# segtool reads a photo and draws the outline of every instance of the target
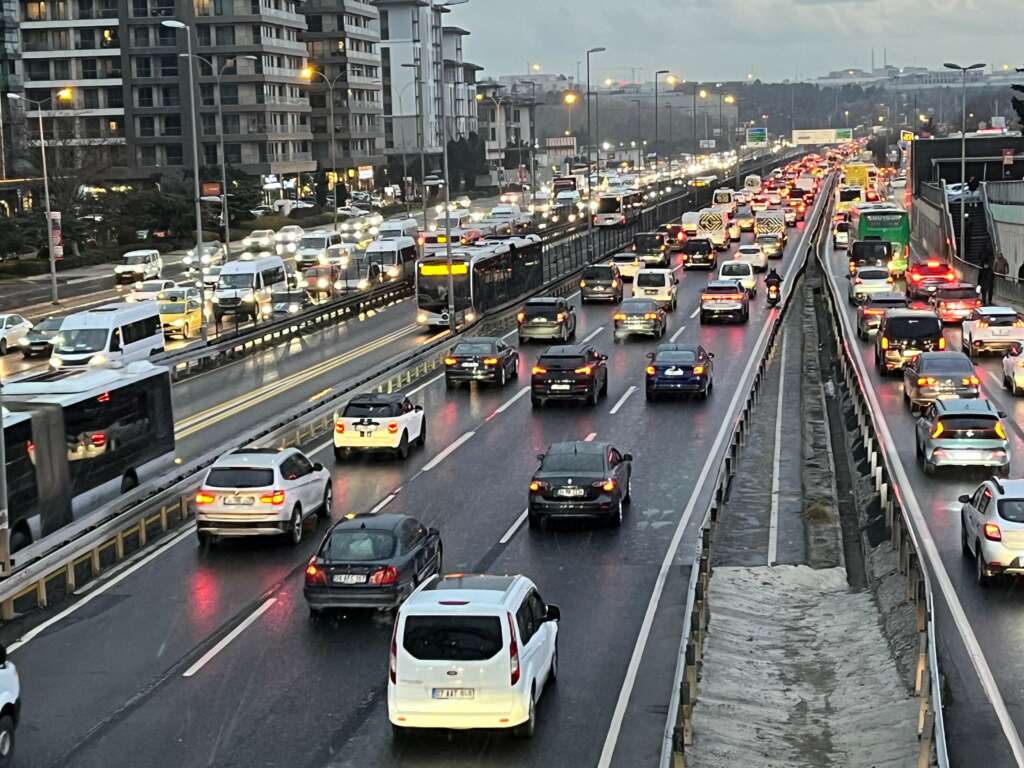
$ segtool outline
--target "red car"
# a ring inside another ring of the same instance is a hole
[[[906,290],[908,298],[929,298],[941,287],[957,283],[957,277],[951,266],[937,259],[928,259],[928,260],[911,265],[906,274]]]
[[[944,324],[958,324],[968,317],[974,309],[983,305],[977,286],[969,283],[954,283],[939,286],[931,297],[931,302],[936,312]]]

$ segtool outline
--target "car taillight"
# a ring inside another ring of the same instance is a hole
[[[647,366],[645,370],[647,375],[651,375],[652,376],[656,374],[656,368],[653,366]]]
[[[444,360],[445,365],[450,366],[456,365],[458,361],[454,358],[450,357],[445,357]]]
[[[326,572],[317,566],[315,557],[310,559],[305,572],[305,584],[312,586],[323,586],[327,584]]]
[[[525,312],[521,311],[517,313],[517,322],[521,323],[524,322],[525,318]]]
[[[379,568],[370,575],[368,582],[373,585],[389,585],[397,583],[399,576],[398,569],[390,565],[388,566]]]
[[[910,277],[911,281],[915,282],[919,282],[923,277],[924,276],[918,273],[910,273],[909,277]]]
[[[693,375],[703,375],[705,371],[705,367],[702,365],[696,365],[693,369]]]
[[[943,434],[944,430],[944,426],[942,422],[938,422],[935,427],[931,435],[932,438],[938,438]]]
[[[284,504],[286,494],[284,490],[274,490],[260,495],[259,500],[260,503],[271,504],[277,506]]]
[[[941,337],[938,341],[938,349],[943,351],[946,347],[946,341],[944,337]]]
[[[971,385],[975,386],[979,385],[980,381],[978,377],[974,376],[968,377],[963,377],[962,382],[965,385]]]
[[[202,491],[198,491],[195,497],[195,503],[198,505],[204,505],[213,503],[215,500],[215,495]]]
[[[996,523],[986,523],[983,527],[983,533],[986,539],[993,541],[1002,541],[1001,529]]]
[[[616,486],[615,480],[611,479],[597,481],[592,484],[594,488],[598,488],[606,492],[610,492],[614,490]]]
[[[390,646],[389,661],[389,677],[392,684],[397,683],[397,632],[398,618],[396,617]]]
[[[944,276],[942,277],[947,281],[954,281],[955,279],[955,273],[951,270],[947,272],[946,272]]]
[[[1000,439],[1006,440],[1007,437],[1004,426],[1001,421],[997,421],[995,427],[995,431],[997,435]]]
[[[935,384],[936,380],[932,377],[919,377],[917,380],[917,386],[930,386]]]
[[[889,348],[889,340],[885,337],[883,336],[880,343],[883,350],[885,350]]]
[[[593,371],[592,366],[585,366],[578,368],[573,371],[577,374],[588,376],[592,375]]]
[[[869,315],[875,316],[879,316],[884,314],[884,310],[880,309],[869,308],[864,310],[864,314]]]
[[[485,366],[494,366],[498,364],[498,359],[491,357],[489,358],[483,358],[483,362]]]
[[[388,423],[387,428],[388,433],[393,434],[397,434],[399,430],[399,425],[396,421],[392,421]]]
[[[540,366],[533,366],[530,372],[534,375],[539,375],[547,373],[547,369]]]
[[[510,641],[509,651],[510,655],[510,684],[514,686],[518,683],[521,674],[519,654],[517,641],[515,635],[515,627],[511,613],[507,613],[507,618]]]
[[[104,433],[94,433],[90,435],[90,441],[94,447],[104,447],[106,444],[106,437]]]
[[[618,312],[613,315],[613,319],[617,321],[620,321],[625,320],[626,317],[624,313]]]
[[[339,420],[335,425],[335,432],[342,435],[345,431],[345,424]]]

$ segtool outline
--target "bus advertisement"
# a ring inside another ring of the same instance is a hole
[[[857,206],[852,209],[851,232],[854,240],[866,240],[875,239],[890,243],[892,247],[892,256],[888,264],[889,273],[896,277],[903,275],[908,267],[910,244],[910,225],[908,212],[892,205],[882,206]]]

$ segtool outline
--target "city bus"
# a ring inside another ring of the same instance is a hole
[[[892,244],[892,256],[888,264],[889,272],[894,276],[901,276],[907,271],[910,246],[910,225],[908,212],[892,203],[864,204],[853,207],[850,230],[852,240],[863,240],[876,239]]]
[[[836,193],[836,198],[835,213],[846,213],[859,204],[865,202],[863,188],[854,186],[840,186]]]
[[[12,551],[20,549],[157,476],[173,466],[175,442],[169,370],[141,360],[119,368],[59,369],[4,383],[3,432]]]
[[[593,216],[593,226],[622,226],[630,224],[638,218],[641,212],[643,204],[643,195],[639,191],[627,190],[618,190],[618,191],[602,193],[597,200],[597,206]]]
[[[452,250],[451,277],[454,293],[454,305],[457,324],[476,320],[492,309],[511,302],[540,287],[543,282],[542,246],[540,236],[530,235],[480,240],[474,247],[461,247]],[[429,328],[447,328],[449,324],[449,268],[446,253],[424,255],[417,263],[416,280],[417,324]]]

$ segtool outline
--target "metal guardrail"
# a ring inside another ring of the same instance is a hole
[[[805,270],[809,259],[814,258],[823,235],[830,232],[829,223],[830,198],[835,181],[834,175],[819,193],[814,226],[807,238],[809,242],[794,277],[786,281],[780,310],[762,344],[751,355],[760,362],[751,380],[744,405],[733,421],[727,452],[716,476],[710,502],[702,520],[697,548],[691,566],[683,628],[669,709],[669,717],[660,758],[660,768],[686,768],[686,748],[693,745],[692,715],[698,695],[705,637],[709,621],[708,588],[711,575],[711,551],[720,511],[727,498],[741,451],[748,437],[752,422],[752,413],[767,373],[770,355],[789,309],[794,286]]]

